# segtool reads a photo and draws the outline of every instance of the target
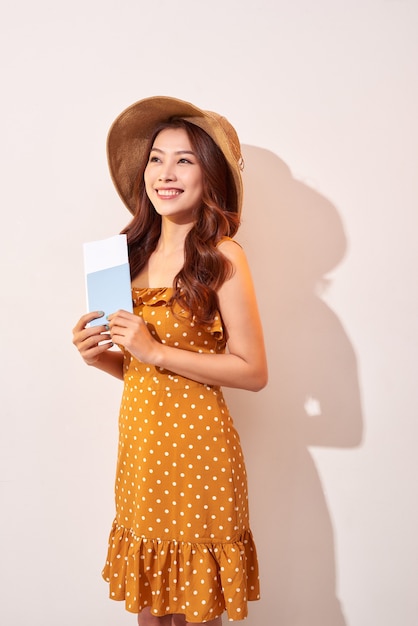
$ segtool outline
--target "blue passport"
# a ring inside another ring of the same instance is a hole
[[[85,280],[88,312],[96,311],[103,311],[105,315],[92,321],[89,325],[100,325],[106,322],[106,316],[120,309],[133,312],[130,273],[126,235],[117,235],[106,239],[83,244],[84,256]]]

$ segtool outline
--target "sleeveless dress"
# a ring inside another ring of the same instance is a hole
[[[149,606],[153,615],[162,616],[172,613],[184,614],[187,621],[200,623],[214,619],[227,610],[228,620],[241,620],[247,616],[247,601],[259,599],[259,583],[256,551],[249,523],[246,472],[239,437],[235,429],[220,387],[203,384],[158,367],[140,362],[124,351],[124,387],[119,416],[119,442],[115,488],[116,516],[110,534],[107,559],[102,576],[109,583],[111,599],[124,600],[127,611],[137,613]],[[167,305],[173,293],[173,288],[133,288],[134,313],[142,316],[153,336],[164,344],[201,353],[224,353],[226,345],[220,314],[208,327],[196,325],[178,305]]]

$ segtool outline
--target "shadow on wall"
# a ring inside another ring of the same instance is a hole
[[[250,605],[250,623],[275,623],[284,626],[347,626],[336,590],[336,570],[333,529],[319,474],[309,450],[309,446],[354,447],[360,444],[362,436],[362,412],[355,352],[341,323],[320,295],[327,283],[325,276],[344,258],[346,239],[340,218],[334,206],[317,192],[293,178],[287,165],[273,153],[256,147],[243,145],[245,197],[242,226],[238,239],[246,250],[253,271],[265,332],[269,363],[270,379],[268,387],[258,394],[243,394],[228,389],[228,402],[243,441],[249,472],[251,516],[257,542],[261,568],[262,602]]]

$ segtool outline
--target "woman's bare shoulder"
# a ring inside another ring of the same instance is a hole
[[[218,248],[231,262],[238,261],[243,258],[245,258],[245,254],[243,249],[240,243],[234,239],[225,237],[217,245]]]

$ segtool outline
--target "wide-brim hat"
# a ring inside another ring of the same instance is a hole
[[[110,173],[115,186],[121,198],[129,210],[134,214],[136,209],[136,199],[134,195],[134,184],[140,167],[145,165],[145,160],[148,156],[149,144],[152,133],[158,124],[169,120],[174,117],[182,118],[202,128],[214,141],[223,153],[230,169],[236,189],[238,213],[242,212],[243,188],[241,173],[243,165],[240,144],[236,131],[226,118],[214,112],[202,110],[191,103],[170,97],[157,96],[140,100],[127,108],[114,121],[109,131],[107,139],[107,154]]]

